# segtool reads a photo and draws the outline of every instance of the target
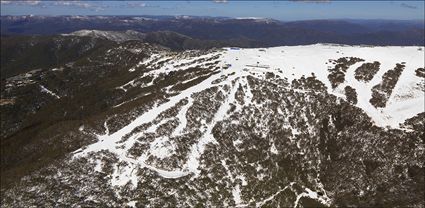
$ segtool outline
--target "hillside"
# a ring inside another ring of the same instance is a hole
[[[407,47],[396,46],[378,47],[323,44],[261,48],[218,48],[207,50],[174,51],[144,42],[133,40],[106,45],[69,62],[60,62],[56,65],[26,68],[25,72],[3,79],[1,85],[2,141],[2,204],[6,207],[50,206],[139,207],[290,207],[355,206],[359,207],[424,206],[424,116],[424,47],[413,46]]]

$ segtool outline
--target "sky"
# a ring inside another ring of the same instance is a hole
[[[405,20],[424,20],[424,1],[367,1],[303,0],[281,1],[234,1],[230,0],[200,1],[61,1],[57,0],[43,1],[34,0],[18,1],[1,1],[1,15],[180,15],[203,16],[242,17],[254,17],[271,18],[284,21],[315,19],[382,19]]]

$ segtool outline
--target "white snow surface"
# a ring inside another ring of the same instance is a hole
[[[230,70],[240,70],[247,67],[248,71],[272,72],[283,77],[287,77],[289,81],[305,76],[311,76],[312,73],[327,86],[328,92],[342,98],[346,98],[344,94],[337,91],[342,89],[346,84],[356,89],[358,96],[358,102],[356,106],[364,110],[372,119],[377,126],[384,127],[389,126],[393,128],[399,128],[399,124],[423,111],[424,111],[424,92],[414,86],[424,80],[415,75],[415,70],[424,66],[424,47],[413,46],[409,47],[392,46],[382,47],[356,46],[321,44],[298,46],[290,46],[267,48],[262,51],[258,48],[248,49],[233,50],[229,47],[226,53],[222,58],[224,62],[231,64]],[[406,62],[406,66],[399,79],[385,108],[376,108],[371,105],[369,101],[371,97],[371,88],[381,82],[383,74],[387,71],[394,68],[396,63]],[[327,76],[329,75],[328,68],[334,66],[327,61],[331,59],[335,60],[342,57],[357,57],[366,60],[350,67],[347,72],[345,78],[345,83],[333,90]],[[380,69],[371,81],[367,83],[357,81],[354,77],[354,70],[363,63],[370,62],[377,61],[381,63]],[[268,69],[256,67],[249,67],[246,65],[256,65],[257,61],[261,65],[269,65]],[[276,69],[282,69],[281,73]]]
[[[121,42],[129,40],[136,40],[143,39],[146,35],[143,33],[131,30],[123,31],[112,31],[92,30],[81,30],[66,34],[61,34],[64,36],[79,36],[83,37],[85,36],[108,39],[119,42]]]
[[[110,133],[105,121],[105,133],[98,136],[97,142],[74,152],[74,157],[83,157],[92,152],[107,150],[116,155],[122,165],[116,165],[111,180],[112,185],[122,186],[129,182],[137,188],[137,175],[138,169],[146,168],[155,172],[161,177],[168,178],[180,178],[191,174],[195,177],[199,175],[202,164],[201,158],[207,145],[216,142],[211,131],[217,122],[227,118],[231,103],[236,105],[235,94],[239,85],[246,83],[246,75],[261,77],[267,72],[272,72],[291,81],[302,76],[311,76],[312,73],[327,86],[328,92],[344,99],[345,95],[339,90],[347,84],[356,89],[358,96],[357,106],[365,111],[372,119],[377,126],[399,128],[399,123],[423,111],[424,101],[424,93],[416,85],[423,80],[415,75],[415,70],[424,66],[424,50],[418,50],[419,47],[372,47],[317,44],[305,46],[289,46],[260,49],[244,49],[234,50],[226,48],[219,58],[220,65],[231,64],[229,68],[211,76],[200,83],[187,89],[172,97],[166,102],[155,106],[115,132]],[[134,132],[127,139],[123,140],[125,136],[141,125],[151,122],[163,112],[171,108],[184,99],[188,99],[188,103],[181,108],[176,118],[180,121],[172,136],[177,136],[184,133],[187,124],[186,113],[193,102],[192,95],[214,86],[222,86],[227,84],[231,89],[225,93],[225,99],[209,123],[204,122],[203,129],[199,129],[204,133],[190,148],[186,162],[179,168],[172,170],[161,169],[146,163],[148,156],[153,155],[160,159],[168,158],[175,153],[173,144],[168,137],[157,138],[142,156],[135,158],[128,154],[128,150],[136,144],[139,137],[147,132],[154,132],[159,126],[154,124],[145,132]],[[358,57],[366,60],[362,63],[377,61],[381,63],[380,70],[369,83],[358,82],[354,77],[354,71],[361,63],[355,64],[346,72],[345,83],[333,90],[327,77],[329,73],[328,68],[333,66],[328,60],[342,57]],[[406,66],[385,108],[381,109],[373,107],[369,102],[372,87],[381,82],[384,73],[404,61],[406,62]],[[161,73],[168,73],[174,70],[184,70],[196,64],[189,65],[182,68],[175,68],[173,64],[176,61],[180,63],[190,62],[186,60],[171,60],[174,62],[165,64],[160,68],[148,73],[153,76]],[[239,184],[233,190],[232,194],[237,204],[242,205]],[[248,84],[245,96],[245,104],[255,104],[251,102],[253,96]],[[311,190],[307,189],[301,197],[319,198]],[[219,79],[223,75],[229,76],[223,81],[212,85],[212,81]],[[268,68],[253,67],[253,65],[268,65]],[[274,145],[270,152],[276,154],[277,150]],[[209,57],[217,54],[216,52],[202,57]],[[131,81],[125,85],[132,85]],[[153,60],[148,58],[147,62]]]
[[[46,86],[40,85],[41,91],[46,93],[56,98],[56,99],[60,99],[60,96],[59,96],[55,93],[45,87]]]

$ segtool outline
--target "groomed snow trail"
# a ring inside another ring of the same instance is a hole
[[[424,66],[424,46],[421,51],[416,47],[374,47],[344,46],[315,44],[317,45],[267,48],[261,51],[257,49],[247,49],[233,50],[228,48],[217,58],[219,67],[228,64],[230,67],[212,75],[201,82],[182,91],[178,94],[169,98],[166,102],[155,106],[115,132],[110,133],[105,121],[105,134],[97,135],[98,141],[74,152],[73,158],[88,157],[90,153],[97,153],[105,149],[118,157],[118,161],[114,164],[111,182],[113,186],[121,187],[129,183],[136,188],[139,180],[137,172],[145,168],[155,172],[160,177],[170,179],[176,179],[189,176],[193,179],[200,176],[203,165],[202,157],[209,144],[218,144],[212,132],[215,125],[229,117],[228,113],[232,106],[239,112],[244,106],[252,105],[261,108],[260,104],[252,102],[254,95],[248,80],[249,76],[264,80],[268,71],[283,78],[287,78],[289,83],[294,79],[313,76],[325,84],[329,93],[346,100],[345,94],[340,90],[349,85],[356,90],[358,103],[355,105],[365,111],[377,126],[384,127],[400,128],[399,124],[405,120],[423,111],[424,99],[423,90],[415,86],[424,80],[415,75],[415,70]],[[169,169],[164,169],[149,162],[148,158],[153,155],[161,161],[175,154],[175,145],[171,139],[185,134],[188,130],[188,113],[195,101],[195,94],[213,87],[217,87],[224,95],[224,99],[208,124],[204,119],[200,128],[201,136],[190,146],[185,159],[177,168]],[[385,108],[376,108],[369,103],[372,93],[371,88],[382,81],[382,75],[389,70],[393,69],[400,60],[405,61],[406,66],[389,99]],[[217,52],[196,58],[171,61],[168,56],[157,55],[138,64],[135,68],[142,64],[155,64],[164,60],[169,60],[162,67],[147,73],[152,76],[177,70],[183,70],[197,66],[196,60],[216,56]],[[335,60],[342,57],[356,57],[366,60],[350,67],[345,74],[345,81],[336,88],[332,88],[328,78],[329,73],[328,68],[333,67],[329,60]],[[156,137],[150,144],[148,149],[139,156],[132,156],[129,151],[144,134],[156,132],[159,127],[172,119],[178,120],[178,124],[169,136]],[[355,71],[361,64],[375,61],[379,61],[381,65],[378,72],[371,81],[366,83],[355,79]],[[162,119],[159,123],[150,125],[146,130],[135,132],[136,128],[153,121],[162,113],[174,107],[183,100],[187,101],[178,111],[175,117]],[[330,199],[304,187],[304,191],[297,196],[293,207],[297,207],[301,197],[308,197],[319,201],[324,204],[330,204]],[[238,207],[248,206],[244,202],[241,190],[244,187],[237,183],[232,190],[233,199]],[[271,201],[283,191],[290,189],[296,193],[291,187],[293,182],[262,201],[256,202],[256,206],[260,207]],[[243,105],[239,104],[235,96],[240,85],[244,88]],[[118,88],[126,91],[126,87],[134,87],[134,79]],[[96,171],[101,172],[101,160],[96,160]],[[274,154],[279,154],[274,142],[270,151]],[[239,140],[232,141],[236,148],[243,141]],[[297,129],[291,129],[293,135],[298,135]],[[228,173],[233,184],[236,178]],[[295,89],[300,94],[308,91]],[[279,112],[287,111],[279,108]],[[182,82],[186,83],[194,78]],[[182,64],[184,67],[175,67]]]

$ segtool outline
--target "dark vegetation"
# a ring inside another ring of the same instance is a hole
[[[408,129],[413,130],[418,138],[422,138],[422,143],[425,143],[425,112],[423,112],[411,118],[406,120],[401,126]]]
[[[372,89],[372,97],[369,102],[376,108],[380,107],[382,108],[386,106],[386,103],[391,95],[392,91],[397,83],[398,80],[401,74],[405,67],[405,65],[401,64],[396,64],[395,68],[391,70],[389,70],[382,76],[382,80],[379,84],[374,86]]]
[[[423,68],[419,68],[415,70],[416,76],[423,78],[425,78],[425,69]]]
[[[115,84],[121,79],[125,79],[126,74],[120,73],[120,71],[126,69],[115,66],[108,68],[99,66],[95,67],[63,67],[62,71],[51,71],[47,68],[43,68],[42,72],[31,77],[37,82],[17,88],[5,88],[6,80],[2,80],[2,97],[13,97],[16,101],[14,105],[5,105],[1,106],[1,163],[1,183],[4,188],[24,175],[62,157],[67,153],[76,149],[94,139],[94,135],[90,133],[85,133],[77,130],[83,125],[87,128],[98,129],[102,125],[97,122],[99,118],[105,119],[106,115],[112,111],[110,107],[115,100],[120,98],[113,89]],[[41,91],[39,85],[42,85],[59,95],[62,99],[56,99],[52,96]],[[149,100],[139,103],[142,107]],[[39,54],[42,56],[47,54]]]
[[[258,47],[262,45],[256,41],[245,39],[236,39],[220,40],[200,39],[194,38],[174,32],[168,31],[159,31],[157,32],[153,32],[147,33],[146,37],[142,40],[148,43],[158,44],[169,48],[173,50],[177,50],[179,51],[183,50],[200,49],[207,49],[224,47],[228,46],[247,47]]]
[[[347,86],[343,89],[345,90],[345,94],[347,99],[347,103],[348,102],[354,105],[357,104],[357,93],[355,89],[349,86]]]
[[[63,37],[41,36],[23,36],[5,37],[1,36],[1,79],[3,79],[23,73],[33,69],[52,67],[62,65],[66,63],[73,62],[98,50],[103,51],[107,47],[112,47],[116,44],[111,41],[99,39],[93,39],[89,37]]]
[[[345,74],[349,67],[355,63],[364,61],[363,59],[355,57],[343,57],[336,60],[332,60],[332,63],[336,65],[334,67],[329,69],[330,74],[328,76],[329,81],[331,82],[332,88],[336,88],[337,86],[345,81]]]
[[[361,80],[365,82],[368,82],[373,79],[374,75],[379,71],[380,63],[376,61],[372,62],[374,63],[365,63],[363,64],[355,70],[355,78],[360,81]]]
[[[137,41],[129,41],[121,43],[96,38],[82,37],[42,36],[44,37],[2,37],[1,103],[0,108],[1,120],[1,187],[5,188],[16,182],[21,177],[33,171],[45,166],[75,150],[95,140],[94,134],[100,134],[104,131],[103,122],[109,118],[108,123],[111,132],[123,125],[123,118],[128,121],[133,117],[153,105],[153,102],[164,100],[168,95],[163,89],[174,84],[172,89],[173,93],[177,93],[209,77],[215,68],[209,65],[209,70],[197,68],[191,70],[181,71],[158,77],[151,86],[128,88],[125,93],[116,87],[135,79],[137,85],[142,86],[152,81],[152,77],[142,76],[147,72],[154,69],[143,65],[139,66],[134,72],[129,73],[129,69],[148,57],[153,52],[168,51],[164,48],[150,45]],[[41,85],[56,94],[61,99],[42,91]],[[197,77],[199,78],[186,83],[181,82]]]

